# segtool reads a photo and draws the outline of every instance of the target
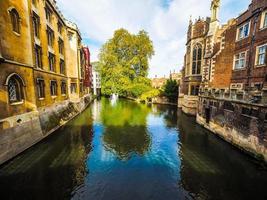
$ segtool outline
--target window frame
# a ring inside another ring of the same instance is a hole
[[[242,51],[244,52],[240,52],[234,55],[234,60],[233,58],[234,61],[233,66],[233,70],[241,70],[245,69],[247,64],[247,59],[246,61],[247,57],[247,51]],[[243,57],[244,61],[244,66],[242,67],[238,67],[237,69],[236,64],[237,59],[239,61],[239,63],[241,59],[240,56],[242,54],[244,54],[244,59]],[[236,57],[238,54],[239,58],[238,59]]]
[[[14,105],[23,103],[25,99],[24,89],[25,85],[24,82],[20,76],[14,73],[8,76],[5,86],[6,85],[7,87],[8,101],[10,105]],[[11,99],[10,87],[10,83],[11,81],[15,81],[13,82],[17,85],[13,86],[15,87],[15,93],[16,99]]]
[[[48,54],[48,58],[49,70],[53,72],[56,72],[56,58],[54,54],[50,52]]]
[[[11,8],[10,10],[9,8],[9,13],[11,22],[12,30],[15,34],[19,35],[21,34],[21,30],[20,23],[21,19],[19,14],[16,8]]]
[[[58,88],[57,81],[55,80],[51,80],[50,83],[50,93],[51,97],[56,97],[58,94]],[[53,87],[54,85],[54,89]]]
[[[256,49],[255,64],[256,67],[259,67],[266,66],[267,62],[267,43],[265,43],[265,44],[257,46]],[[260,58],[259,60],[260,53],[259,52],[261,47],[265,47],[265,50],[264,55],[265,53],[264,59],[264,63],[260,64],[262,63],[259,63]]]
[[[54,43],[55,37],[54,31],[48,26],[47,27],[47,31],[46,29],[47,35],[47,42],[48,46],[53,47]]]
[[[33,28],[34,36],[39,39],[40,39],[40,18],[34,11],[33,13],[32,20]],[[36,25],[35,23],[36,21]]]
[[[42,61],[42,47],[36,44],[35,43],[34,49],[35,61],[35,65],[36,67],[41,69],[43,68]]]
[[[67,85],[66,81],[61,81],[61,94],[62,96],[66,96],[67,94]],[[64,86],[64,87],[63,88],[63,86]]]
[[[38,95],[39,100],[41,100],[45,98],[45,82],[43,78],[37,78],[36,81],[37,97]],[[43,85],[41,84],[39,83],[43,83]],[[42,86],[44,87],[39,87]]]
[[[240,41],[248,37],[249,37],[250,33],[251,23],[251,21],[247,21],[249,22],[246,22],[239,26],[237,28],[236,41]],[[242,29],[244,32],[245,29],[244,28],[247,24],[248,25],[248,29],[246,37],[245,35],[241,37],[240,34],[241,36],[240,32],[241,27],[242,28],[244,29]]]
[[[194,75],[200,75],[201,73],[202,58],[203,54],[202,45],[200,44],[196,44],[193,49],[192,58],[192,65],[191,74]],[[196,51],[196,55],[195,53]]]

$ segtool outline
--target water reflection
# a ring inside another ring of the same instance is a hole
[[[241,199],[267,199],[266,187],[267,183],[267,172],[253,163],[251,159],[196,124],[193,118],[185,115],[172,106],[151,105],[149,106],[125,100],[119,100],[112,106],[107,98],[100,101],[96,100],[86,111],[54,135],[0,168],[0,177],[1,199],[53,199],[116,200],[120,199],[127,200],[163,200],[196,199],[236,200]]]
[[[181,174],[181,184],[183,188],[190,192],[195,199],[225,199],[229,200],[246,199],[267,199],[266,187],[267,183],[267,175],[266,170],[260,168],[260,166],[253,164],[253,160],[222,140],[194,123],[194,119],[179,112],[178,115],[178,125],[180,129],[179,133],[181,141],[181,147],[179,155],[181,157],[182,165],[179,170]]]
[[[103,135],[104,146],[109,150],[117,154],[118,157],[123,160],[129,160],[132,154],[137,154],[141,156],[145,154],[149,150],[150,142],[150,136],[147,130],[147,116],[151,110],[145,105],[124,101],[117,101],[116,104],[112,104],[106,99],[102,99],[102,103],[101,116],[102,123],[105,128]]]
[[[5,165],[0,170],[0,177],[1,199],[69,199],[73,190],[84,182],[87,172],[85,161],[92,148],[91,144],[93,135],[92,134],[92,119],[87,115],[83,114],[79,119],[79,121],[74,121],[70,123],[56,134],[50,137],[43,142],[32,148],[12,161]]]

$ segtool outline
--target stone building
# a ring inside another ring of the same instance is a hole
[[[156,77],[151,79],[151,83],[153,88],[161,89],[166,83],[167,82],[167,78],[163,77]]]
[[[86,77],[85,68],[88,63],[89,58],[85,56],[84,50],[81,44],[81,37],[76,25],[74,32],[75,39],[71,41],[70,24],[61,13],[58,8],[55,0],[5,0],[0,2],[0,164],[10,159],[41,140],[50,134],[84,109],[90,101],[89,88],[84,89],[84,81]],[[71,81],[74,75],[77,91],[77,99],[73,98],[71,91],[70,79]]]
[[[217,44],[216,39],[212,49],[215,56],[211,56],[211,70],[206,70],[207,73],[203,77],[203,81],[199,99],[197,114],[197,122],[221,137],[230,143],[249,153],[258,159],[267,161],[267,123],[266,80],[267,73],[266,69],[267,53],[267,0],[252,0],[247,10],[235,19],[230,21],[225,27],[223,26],[217,30],[222,30],[221,39],[218,40],[220,44],[220,51],[217,50]]]
[[[33,112],[37,110],[34,84],[33,83],[34,78],[33,75],[33,54],[31,48],[32,44],[31,31],[31,25],[30,12],[27,0],[19,1],[0,1],[0,43],[1,47],[0,72],[0,119],[8,118],[17,115]],[[0,128],[3,127],[8,128],[15,122],[10,120],[10,122],[0,122]]]
[[[68,62],[67,60],[67,65],[72,66],[72,67],[67,68],[68,80],[69,95],[71,101],[79,101],[80,95],[81,92],[82,94],[82,84],[81,79],[83,70],[82,69],[81,63],[83,58],[82,45],[81,40],[82,40],[80,32],[76,24],[73,23],[69,21],[67,21],[67,28],[68,40],[67,47],[68,49],[67,54]]]
[[[206,38],[209,31],[210,17],[205,20],[200,18],[193,23],[191,19],[190,19],[187,36],[186,51],[184,63],[184,72],[183,82],[181,83],[179,97],[179,104],[184,112],[188,114],[195,115],[198,102],[198,97],[200,86],[202,80],[202,76],[204,64],[204,53],[206,42]]]

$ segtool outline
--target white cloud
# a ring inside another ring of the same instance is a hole
[[[92,60],[96,60],[99,52],[100,45],[96,45],[95,43],[103,44],[108,39],[112,37],[114,30],[121,28],[125,28],[132,32],[136,33],[141,29],[145,29],[149,34],[154,44],[155,54],[151,61],[150,72],[150,77],[157,75],[163,76],[168,74],[170,70],[180,70],[183,63],[185,48],[186,35],[188,23],[190,16],[194,19],[200,16],[204,17],[209,16],[210,0],[171,0],[168,8],[162,7],[162,1],[168,0],[74,0],[58,0],[59,7],[67,18],[77,23],[82,33],[84,38],[89,38],[94,44],[88,44],[91,50]],[[223,0],[222,6],[225,10],[222,14],[223,21],[235,16],[246,8],[250,0],[242,0],[244,6],[236,10],[229,12],[228,8],[232,3],[240,0]]]

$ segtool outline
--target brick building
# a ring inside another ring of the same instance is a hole
[[[210,64],[204,69],[199,97],[197,113],[197,122],[221,137],[227,141],[261,160],[267,161],[267,107],[266,94],[267,86],[266,82],[267,70],[266,62],[267,54],[267,0],[252,0],[247,10],[235,19],[229,21],[227,25],[220,27],[217,32],[218,36],[215,35],[214,43],[209,47],[205,48],[211,50],[210,56],[206,56],[206,62]]]

